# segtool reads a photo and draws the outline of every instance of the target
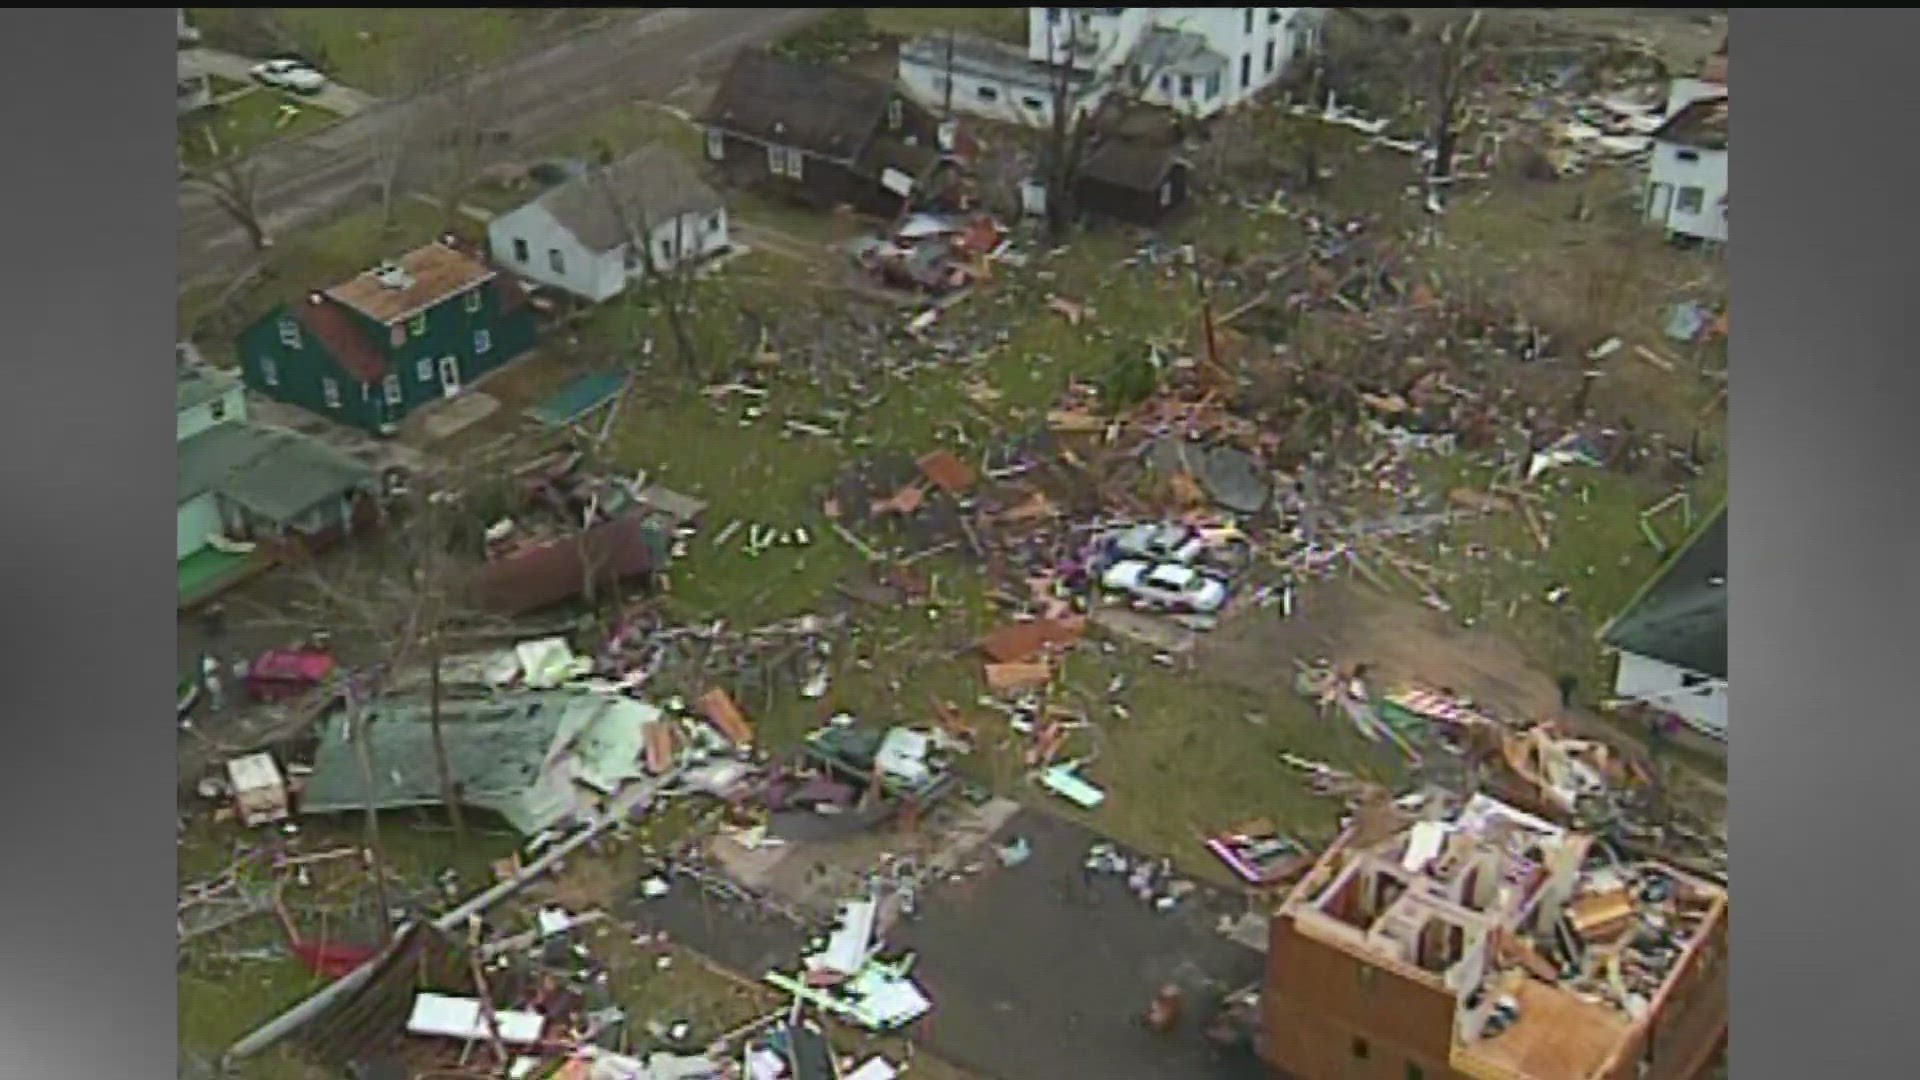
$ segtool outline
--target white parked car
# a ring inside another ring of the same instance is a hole
[[[254,79],[269,87],[305,94],[317,93],[327,85],[327,77],[307,63],[292,59],[273,59],[256,65],[249,70]]]
[[[1138,601],[1177,612],[1197,614],[1210,614],[1218,611],[1226,600],[1227,588],[1223,582],[1192,567],[1175,563],[1157,563],[1130,558],[1115,564],[1102,575],[1102,584],[1109,590],[1124,593]]]

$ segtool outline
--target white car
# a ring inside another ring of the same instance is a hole
[[[1107,589],[1126,594],[1138,601],[1177,612],[1197,614],[1210,614],[1218,611],[1226,600],[1227,588],[1224,583],[1189,566],[1173,563],[1153,563],[1145,560],[1129,559],[1115,564],[1103,574],[1101,581]]]
[[[305,94],[316,93],[325,88],[328,81],[325,75],[304,62],[291,59],[274,59],[255,65],[249,72],[255,80],[269,87]]]

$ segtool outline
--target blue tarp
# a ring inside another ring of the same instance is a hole
[[[624,373],[602,372],[579,377],[550,397],[531,408],[528,413],[537,421],[550,427],[561,427],[573,423],[609,402],[619,394],[627,377]]]

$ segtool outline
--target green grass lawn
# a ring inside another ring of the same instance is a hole
[[[270,9],[189,9],[189,18],[201,28],[209,45],[249,56],[291,50],[319,65],[337,83],[376,95],[403,91],[421,68],[421,58],[446,59],[471,67],[499,62],[537,40],[588,24],[606,13],[592,8],[466,8],[426,9],[346,8],[332,9]]]
[[[308,134],[337,120],[338,115],[305,98],[263,88],[181,119],[177,139],[179,154],[188,166],[242,156],[274,141]]]
[[[965,31],[1016,44],[1024,44],[1026,40],[1027,8],[1005,8],[951,9],[945,8],[880,8],[866,10],[870,22],[877,31],[902,38],[909,38],[944,30]]]

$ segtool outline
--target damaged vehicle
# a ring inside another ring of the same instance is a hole
[[[1137,602],[1153,608],[1184,614],[1214,614],[1225,604],[1228,590],[1225,583],[1193,567],[1176,563],[1157,563],[1140,559],[1129,559],[1113,564],[1100,578],[1105,589],[1123,594]]]

